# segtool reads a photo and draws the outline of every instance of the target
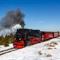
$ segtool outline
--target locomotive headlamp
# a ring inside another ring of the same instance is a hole
[[[18,39],[21,40],[21,38]]]

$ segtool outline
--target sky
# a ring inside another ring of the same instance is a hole
[[[48,31],[60,31],[60,0],[0,0],[0,19],[1,21],[2,17],[4,17],[7,12],[8,11],[12,10],[16,10],[18,8],[23,12],[25,16],[24,19],[26,26],[25,24],[25,28],[36,29],[42,30],[45,31],[45,30]]]

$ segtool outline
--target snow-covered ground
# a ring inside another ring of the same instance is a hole
[[[0,51],[8,49],[13,47],[12,43],[11,45],[10,43],[8,47],[3,46],[5,45],[0,45]]]
[[[50,41],[40,43],[30,46],[28,46],[24,48],[18,50],[5,54],[1,56],[0,55],[0,60],[60,60],[60,36],[59,38],[55,38],[50,40]]]

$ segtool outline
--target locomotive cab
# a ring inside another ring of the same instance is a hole
[[[31,45],[39,43],[42,41],[41,36],[42,32],[41,34],[40,30],[32,30],[29,35],[30,37],[30,43]]]

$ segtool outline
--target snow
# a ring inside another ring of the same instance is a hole
[[[9,44],[9,46],[7,47],[3,46],[5,45],[0,45],[0,51],[8,49],[13,47],[13,44]]]
[[[40,43],[30,46],[28,46],[24,48],[18,50],[5,54],[1,56],[0,55],[0,60],[60,60],[60,37],[56,38],[55,38],[45,42]]]

